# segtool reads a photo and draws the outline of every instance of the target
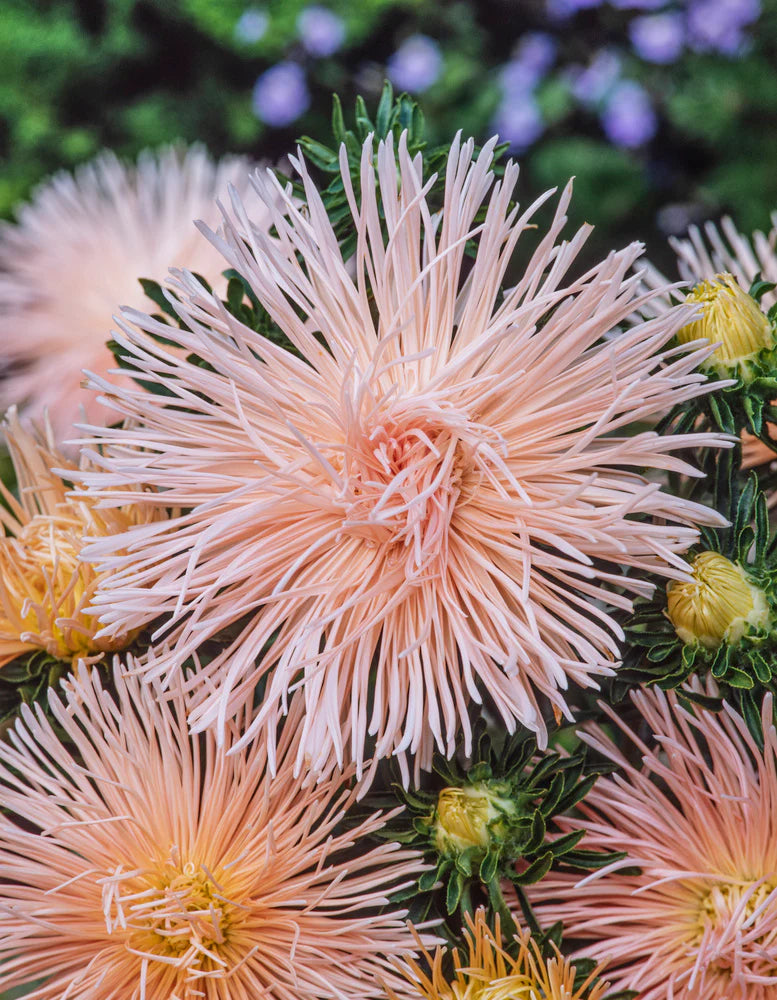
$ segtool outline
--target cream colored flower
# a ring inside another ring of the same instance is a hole
[[[308,204],[297,208],[270,172],[256,175],[257,190],[270,209],[277,238],[252,230],[238,199],[216,243],[296,350],[294,354],[240,322],[188,274],[176,285],[189,331],[169,328],[138,312],[126,313],[121,346],[159,395],[94,379],[127,428],[93,430],[103,449],[102,465],[80,477],[95,501],[186,508],[182,516],[96,541],[87,551],[108,577],[94,600],[107,636],[164,616],[148,675],[171,678],[203,642],[241,621],[230,644],[198,671],[193,725],[223,727],[266,677],[262,708],[244,737],[273,739],[291,690],[301,688],[307,705],[298,766],[415,753],[417,766],[428,768],[435,743],[450,754],[460,731],[470,740],[468,703],[491,697],[508,729],[527,725],[544,741],[546,704],[569,716],[565,692],[570,683],[590,686],[617,667],[619,628],[610,611],[651,590],[647,573],[685,579],[684,551],[697,539],[697,523],[722,523],[719,514],[660,489],[664,469],[694,473],[674,451],[715,443],[715,436],[634,435],[624,428],[706,390],[696,367],[707,351],[666,346],[693,314],[690,306],[630,328],[637,279],[628,274],[642,247],[632,244],[579,277],[568,276],[589,229],[560,242],[571,190],[564,191],[547,233],[541,234],[516,287],[503,293],[502,284],[517,244],[552,191],[522,213],[511,205],[518,167],[509,164],[499,182],[492,173],[493,141],[474,159],[472,141],[451,148],[442,213],[427,205],[421,162],[408,154],[404,139],[363,147],[361,200],[342,171],[357,241],[354,259],[346,264],[314,183],[299,163]],[[175,347],[152,341],[148,333],[166,337]]]
[[[84,369],[104,374],[116,364],[106,345],[114,325],[113,315],[124,305],[156,311],[137,279],[165,280],[170,266],[186,266],[221,288],[224,264],[218,252],[197,232],[193,220],[204,219],[215,225],[218,215],[216,197],[226,198],[229,183],[248,196],[249,160],[233,157],[215,163],[200,146],[185,151],[175,148],[141,154],[136,165],[127,166],[110,153],[104,153],[72,175],[62,172],[40,186],[30,202],[19,210],[17,223],[0,227],[0,410],[17,403],[24,414],[41,421],[46,410],[58,444],[75,435],[71,424],[81,419],[81,408],[85,406],[88,419],[98,422],[111,417],[92,394],[82,391]],[[254,221],[261,222],[261,208],[254,202]]]

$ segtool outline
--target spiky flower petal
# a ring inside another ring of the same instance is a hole
[[[423,948],[424,966],[412,959],[405,963],[404,971],[413,996],[429,1000],[585,1000],[601,1000],[609,984],[596,981],[600,968],[586,977],[578,977],[576,968],[556,950],[555,957],[544,959],[540,949],[527,931],[519,929],[515,937],[515,955],[508,953],[503,944],[499,916],[495,921],[494,930],[488,925],[483,909],[477,909],[474,918],[467,912],[464,933],[467,950],[454,948],[452,952],[453,974],[447,971],[444,961],[446,950],[439,947],[433,955]],[[387,991],[390,1000],[400,1000],[390,987]]]
[[[749,288],[759,273],[764,280],[777,282],[777,213],[772,214],[772,228],[768,234],[756,232],[749,238],[738,231],[731,218],[724,216],[719,227],[711,222],[706,223],[701,231],[696,225],[689,228],[686,238],[670,238],[670,243],[677,256],[678,270],[682,279],[692,284],[714,278],[720,271],[732,274],[743,289]],[[775,302],[774,292],[767,292],[763,302],[769,306]]]
[[[636,278],[628,274],[642,247],[632,244],[579,277],[567,277],[589,228],[558,244],[572,190],[567,189],[515,288],[501,288],[517,243],[550,191],[521,214],[511,203],[518,168],[510,163],[495,184],[492,140],[474,161],[472,141],[450,149],[442,213],[426,204],[422,160],[408,156],[404,139],[363,148],[359,203],[345,162],[342,173],[358,242],[347,264],[304,162],[298,162],[307,204],[296,207],[270,171],[255,176],[257,190],[270,208],[277,238],[252,230],[237,198],[218,246],[294,349],[288,351],[244,324],[186,273],[176,284],[188,332],[129,311],[120,343],[145,382],[163,387],[156,395],[94,379],[128,427],[94,429],[104,470],[82,476],[93,498],[181,506],[186,514],[93,544],[88,557],[115,573],[94,601],[108,635],[164,614],[168,651],[158,650],[147,673],[169,679],[207,638],[242,618],[235,641],[201,668],[195,727],[223,726],[267,676],[265,700],[245,739],[264,731],[271,743],[291,688],[303,687],[307,707],[299,761],[364,760],[369,733],[378,758],[409,751],[427,768],[435,743],[450,754],[461,728],[470,742],[467,703],[489,694],[510,731],[520,722],[545,738],[542,696],[568,715],[564,691],[571,681],[589,686],[616,666],[618,627],[606,608],[630,606],[629,595],[645,593],[645,571],[684,579],[682,552],[697,538],[696,523],[720,523],[718,514],[663,491],[643,469],[694,472],[673,451],[715,441],[714,436],[620,435],[624,427],[706,390],[696,367],[707,351],[665,347],[693,312],[684,308],[601,339],[634,313]],[[172,341],[179,351],[151,341],[148,333]],[[164,493],[138,491],[134,482]]]
[[[107,345],[114,322],[112,318],[122,304],[153,310],[153,304],[145,295],[138,278],[164,280],[171,265],[186,266],[217,285],[224,265],[217,251],[195,231],[194,219],[217,220],[216,197],[226,197],[229,182],[247,194],[250,161],[232,157],[215,164],[200,146],[186,151],[174,148],[142,154],[136,165],[126,166],[110,153],[104,153],[72,175],[63,171],[37,189],[30,203],[20,208],[16,224],[5,223],[0,230],[0,368],[5,369],[0,386],[0,410],[17,403],[25,414],[41,420],[46,408],[58,443],[73,435],[71,424],[80,417],[82,405],[93,422],[110,416],[93,395],[80,391],[84,368],[103,373],[115,365]],[[258,204],[254,220],[260,222]]]
[[[581,806],[584,817],[568,821],[586,829],[583,847],[627,852],[628,857],[580,881],[577,875],[556,873],[526,890],[542,923],[564,922],[566,936],[586,942],[578,954],[605,961],[615,989],[635,989],[642,1000],[770,1000],[777,989],[777,735],[773,723],[771,694],[763,700],[763,749],[756,743],[743,719],[728,706],[719,714],[683,708],[674,694],[642,691],[633,695],[634,704],[654,736],[648,745],[608,707],[604,707],[613,724],[621,730],[641,760],[640,767],[598,727],[583,738],[622,769],[620,775],[600,780]]]
[[[277,780],[269,779],[266,748],[257,742],[248,751],[231,753],[239,730],[231,728],[221,749],[212,736],[190,738],[187,730],[185,697],[179,689],[163,698],[159,690],[121,672],[117,662],[114,669],[115,697],[84,667],[68,683],[65,701],[51,691],[50,709],[65,738],[57,734],[39,707],[34,715],[27,705],[0,750],[0,963],[4,988],[44,980],[29,996],[41,1000],[77,997],[87,1000],[231,1000],[272,995],[280,1000],[359,1000],[380,996],[383,978],[403,991],[389,960],[415,947],[403,921],[404,911],[382,909],[389,896],[418,876],[421,856],[391,844],[367,848],[363,839],[383,826],[380,813],[345,832],[339,823],[354,795],[339,774],[301,780],[291,776],[301,720],[294,708],[277,747]]]

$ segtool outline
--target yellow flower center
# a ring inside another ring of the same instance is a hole
[[[448,787],[440,791],[436,811],[436,847],[441,852],[451,851],[460,852],[473,847],[487,847],[495,830],[492,825],[504,812],[512,809],[511,801],[497,795],[482,782],[462,787]]]
[[[757,303],[747,292],[743,290],[731,274],[719,274],[715,279],[702,282],[695,287],[687,297],[685,301],[701,306],[701,316],[681,329],[676,336],[683,344],[701,338],[707,338],[710,342],[720,344],[710,357],[703,363],[702,367],[716,369],[722,374],[730,375],[764,349],[775,347],[775,339],[770,322]]]
[[[667,614],[681,640],[686,643],[700,643],[707,648],[716,648],[723,642],[734,644],[740,640],[747,626],[763,626],[768,622],[769,611],[764,592],[750,583],[741,567],[716,552],[704,552],[695,558],[691,566],[692,581],[670,583],[667,595]]]
[[[709,970],[719,973],[732,973],[742,961],[738,941],[743,933],[748,937],[747,951],[757,960],[759,955],[758,942],[773,940],[775,918],[777,914],[777,899],[771,896],[777,888],[777,879],[772,878],[761,881],[745,881],[738,883],[721,883],[713,886],[700,900],[695,944],[704,946],[705,964]],[[763,935],[757,934],[759,925],[764,927]]]
[[[541,983],[533,976],[516,973],[486,983],[471,978],[467,985],[466,1000],[534,1000],[541,999],[546,996]]]
[[[24,647],[45,649],[48,654],[63,661],[72,661],[80,657],[87,658],[125,646],[132,636],[121,636],[118,641],[98,640],[94,636],[100,627],[96,618],[84,613],[96,585],[96,572],[80,559],[80,543],[83,526],[72,522],[65,517],[40,514],[28,521],[16,536],[0,536],[0,580],[3,596],[0,612],[0,656],[7,645],[9,651],[5,658],[24,651]]]
[[[152,960],[179,959],[181,967],[205,971],[218,961],[219,954],[230,942],[241,907],[228,898],[221,880],[204,867],[191,862],[181,864],[177,849],[173,848],[170,859],[157,870],[139,875],[135,872],[117,875],[103,880],[103,899],[108,932],[127,935],[129,947]]]

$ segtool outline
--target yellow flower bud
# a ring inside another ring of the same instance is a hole
[[[736,373],[747,374],[747,363],[761,351],[775,346],[775,339],[770,322],[757,303],[737,282],[731,274],[718,274],[714,280],[704,281],[697,285],[686,298],[686,302],[699,305],[701,309],[701,316],[681,329],[676,338],[683,344],[703,337],[719,345],[701,367],[716,370],[722,375],[729,376]]]
[[[748,625],[756,627],[765,625],[770,614],[764,593],[749,582],[742,568],[719,553],[708,551],[697,556],[691,565],[692,581],[670,583],[667,598],[667,614],[681,640],[686,643],[699,643],[712,650],[725,642],[731,645],[739,641]]]
[[[437,849],[442,853],[461,852],[472,847],[486,848],[491,841],[492,833],[499,831],[492,828],[492,824],[507,812],[512,811],[513,805],[509,799],[502,798],[482,782],[462,787],[448,787],[440,791],[436,810],[435,841]]]

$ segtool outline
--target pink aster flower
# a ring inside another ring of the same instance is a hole
[[[419,854],[388,844],[366,848],[363,838],[383,825],[377,813],[345,832],[340,821],[353,796],[338,775],[303,781],[291,775],[300,730],[293,710],[277,747],[277,781],[269,778],[265,745],[230,754],[237,730],[230,730],[221,749],[212,737],[188,737],[185,700],[180,691],[158,699],[159,691],[114,667],[115,697],[102,687],[98,672],[84,668],[68,682],[65,701],[50,691],[50,710],[64,734],[59,736],[42,712],[26,707],[0,747],[0,962],[4,989],[43,980],[28,996],[37,1000],[77,997],[86,1000],[233,1000],[271,996],[283,1000],[358,1000],[382,996],[381,979],[406,991],[391,962],[417,946],[399,911],[381,910],[390,894],[411,883],[423,869]]]
[[[678,270],[683,280],[694,283],[714,278],[716,274],[723,272],[733,274],[743,288],[748,289],[759,272],[766,281],[777,281],[777,212],[772,215],[772,228],[768,235],[757,231],[749,238],[737,230],[731,218],[725,216],[719,228],[709,221],[702,230],[695,226],[690,228],[686,237],[669,239],[677,257]],[[763,300],[764,305],[772,305],[776,299],[774,293],[767,293]]]
[[[573,827],[587,830],[581,846],[597,850],[627,852],[627,858],[580,881],[577,875],[553,873],[527,890],[542,924],[563,920],[566,937],[586,941],[578,953],[607,963],[607,975],[616,990],[636,990],[641,1000],[770,1000],[777,992],[777,736],[772,720],[772,697],[766,697],[763,707],[765,749],[757,747],[742,718],[728,706],[718,715],[698,710],[695,715],[679,705],[675,696],[654,691],[633,694],[634,703],[654,736],[649,746],[610,709],[604,709],[642,757],[640,768],[598,727],[582,738],[621,767],[619,774],[599,781],[581,807],[585,818],[574,817]]]
[[[511,163],[497,182],[491,169],[494,140],[473,160],[473,142],[452,144],[440,215],[426,202],[429,183],[402,140],[363,147],[360,202],[344,161],[342,172],[357,240],[355,256],[346,262],[304,161],[298,163],[308,206],[294,206],[270,171],[254,177],[259,195],[270,204],[277,240],[252,230],[238,199],[216,243],[302,357],[247,328],[185,272],[176,285],[189,332],[169,328],[137,312],[125,312],[121,346],[147,379],[170,394],[152,394],[94,377],[125,429],[94,429],[102,470],[82,476],[91,494],[105,503],[181,506],[184,515],[92,543],[86,556],[114,573],[94,599],[107,634],[165,616],[147,675],[169,679],[204,641],[240,621],[223,651],[199,669],[192,720],[197,729],[225,724],[266,676],[264,700],[244,739],[264,731],[271,743],[291,690],[302,688],[306,706],[298,760],[363,762],[371,736],[376,759],[409,751],[426,768],[435,743],[450,753],[461,730],[470,739],[468,703],[489,694],[510,731],[519,723],[545,736],[540,694],[568,714],[564,691],[572,681],[588,687],[617,664],[620,629],[608,611],[650,591],[647,572],[686,579],[681,553],[697,539],[696,523],[721,523],[718,514],[666,492],[641,470],[694,472],[673,452],[713,438],[623,434],[624,427],[705,391],[695,367],[707,348],[665,348],[693,312],[685,307],[634,327],[625,323],[640,302],[631,269],[642,248],[633,244],[578,277],[568,276],[589,229],[558,243],[571,193],[567,188],[514,289],[500,291],[517,244],[549,192],[523,212],[510,204],[519,168]],[[148,332],[171,339],[177,350],[152,341]],[[602,339],[621,323],[621,335]]]
[[[110,416],[93,394],[80,391],[84,368],[103,373],[116,366],[107,345],[115,314],[122,304],[155,311],[137,279],[164,280],[170,265],[185,266],[217,285],[224,265],[220,255],[195,229],[194,219],[205,219],[214,224],[218,216],[215,199],[226,194],[229,182],[247,194],[250,161],[232,157],[215,164],[200,146],[184,152],[174,148],[142,154],[136,166],[126,166],[110,153],[104,153],[72,175],[63,171],[42,185],[19,211],[17,224],[3,224],[0,230],[0,410],[17,403],[25,414],[40,420],[46,408],[58,442],[73,435],[71,427],[85,406],[90,420],[99,422]]]

